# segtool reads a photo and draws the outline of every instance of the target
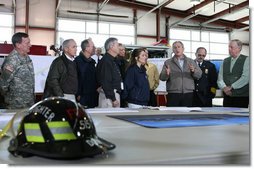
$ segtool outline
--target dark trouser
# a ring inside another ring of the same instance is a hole
[[[123,108],[128,107],[128,105],[126,101],[127,100],[125,100],[121,98],[120,103],[120,107]]]
[[[123,95],[123,90],[120,95],[120,107],[123,108],[128,107],[128,104],[126,100],[121,97],[123,97],[122,93]]]
[[[223,103],[223,107],[235,107],[248,108],[249,104],[249,97],[232,97],[225,95],[224,96]]]
[[[154,92],[154,90],[150,90],[150,97],[149,101],[148,106],[151,106],[156,107],[157,105],[157,101],[156,96]]]
[[[189,93],[168,93],[167,96],[167,106],[170,107],[192,107],[193,93],[193,92]]]
[[[203,93],[198,93],[194,91],[193,94],[193,107],[212,107],[212,98],[207,96],[204,96]]]
[[[81,95],[80,102],[80,104],[84,106],[86,108],[94,108],[98,106],[98,94],[96,91],[96,93],[84,95]]]

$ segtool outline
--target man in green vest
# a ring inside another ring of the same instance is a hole
[[[223,92],[224,97],[223,104],[224,107],[239,107],[248,108],[249,104],[249,77],[250,73],[249,68],[249,57],[244,55],[240,54],[242,47],[242,43],[239,39],[235,39],[230,41],[229,46],[229,52],[230,56],[224,59],[223,63],[220,67],[220,69],[217,82],[219,87]]]

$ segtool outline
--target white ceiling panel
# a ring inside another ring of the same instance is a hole
[[[168,8],[180,10],[184,11],[192,7],[194,6],[190,3],[190,0],[184,0],[178,1],[180,0],[174,0],[173,2],[166,6]],[[203,1],[205,0],[201,0],[201,2]]]
[[[202,10],[205,12],[202,12],[199,14],[207,16],[211,16],[215,14],[224,10],[228,9],[229,5],[225,4],[226,3],[222,3],[216,4],[214,7],[214,3],[211,3],[202,8],[203,9],[208,8],[208,10]]]
[[[243,2],[247,0],[227,0],[224,2],[230,3],[235,5]]]
[[[223,17],[222,19],[233,21],[237,20],[244,17],[249,16],[249,9],[247,8],[239,11],[233,12],[235,13],[231,13],[228,15]]]

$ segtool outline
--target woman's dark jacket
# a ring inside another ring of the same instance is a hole
[[[149,83],[147,78],[146,71],[145,67],[141,66],[141,67],[136,66],[138,65],[131,65],[127,70],[124,81],[124,88],[123,99],[127,100],[128,103],[131,103],[141,105],[148,105],[148,103],[150,95]]]

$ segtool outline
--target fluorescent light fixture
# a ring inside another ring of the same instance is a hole
[[[196,5],[200,3],[200,0],[190,0],[190,2],[192,5]]]

